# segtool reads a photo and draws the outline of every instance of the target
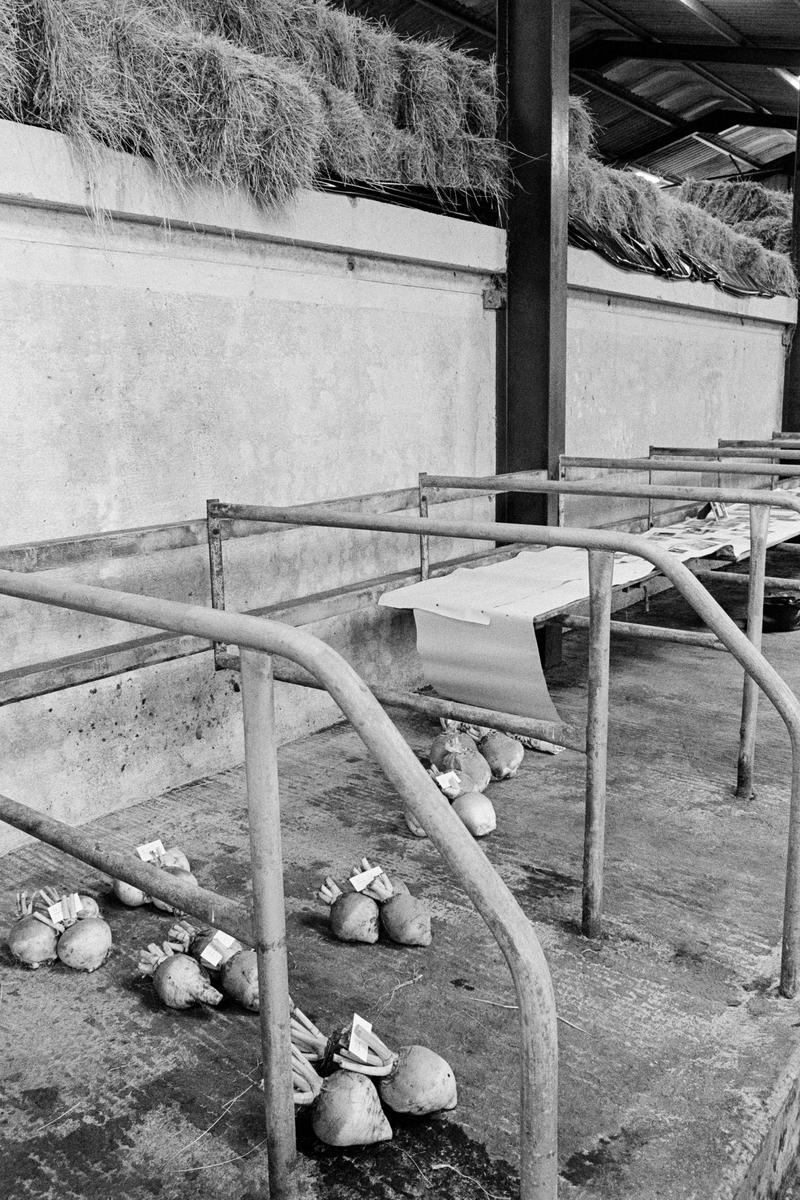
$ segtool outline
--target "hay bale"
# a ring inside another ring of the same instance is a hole
[[[744,181],[686,180],[679,189],[680,198],[701,208],[730,225],[736,225],[768,217],[781,218],[791,222],[792,214],[792,200],[790,194],[766,188],[758,182]]]
[[[395,122],[399,129],[406,130],[428,142],[433,152],[444,146],[460,132],[461,120],[454,84],[448,69],[448,61],[445,49],[440,43],[424,43],[400,42],[398,48],[400,74]]]
[[[262,204],[284,204],[301,188],[312,185],[324,124],[319,103],[304,80],[278,62],[238,48],[221,38],[196,32],[191,26],[165,26],[143,13],[130,9],[114,25],[125,103],[134,112],[142,147],[152,157],[163,175],[179,186],[196,178],[229,190],[244,185]]]
[[[19,4],[13,0],[0,0],[0,118],[11,119],[18,118],[21,111],[25,77],[22,54],[22,37],[19,20]]]
[[[742,235],[757,239],[767,249],[786,254],[790,254],[792,241],[792,222],[783,218],[774,216],[765,216],[751,221],[743,221],[736,225],[736,231]]]
[[[568,126],[570,151],[586,155],[593,154],[596,138],[596,126],[591,112],[585,99],[572,94],[569,98]]]
[[[345,181],[367,182],[376,181],[380,176],[379,151],[373,125],[352,94],[323,81],[319,86],[319,93],[322,103],[323,124],[320,149],[320,160],[324,172],[337,179]]]

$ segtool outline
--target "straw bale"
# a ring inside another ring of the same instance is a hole
[[[729,224],[734,225],[767,217],[775,217],[790,221],[792,214],[792,200],[790,194],[767,188],[755,181],[687,180],[680,186],[680,198],[696,205]]]
[[[594,119],[585,99],[576,95],[570,95],[569,100],[569,150],[590,156],[593,152],[596,138],[596,129]]]
[[[143,144],[164,175],[179,185],[187,179],[201,179],[224,188],[246,187],[266,205],[286,203],[298,189],[312,184],[324,123],[319,102],[303,80],[275,60],[253,54],[215,36],[198,33],[190,25],[166,27],[132,8],[116,25],[117,51],[121,64],[125,100],[135,112]]]
[[[363,182],[376,180],[379,176],[379,150],[373,124],[351,93],[322,81],[318,90],[322,101],[323,124],[320,151],[321,165],[328,174],[341,180]]]
[[[792,234],[792,222],[782,217],[766,215],[751,221],[742,221],[735,226],[737,232],[745,236],[755,238],[768,249],[787,254],[791,252]]]
[[[0,0],[0,118],[15,118],[21,111],[22,94],[25,81],[21,52],[21,34],[18,16],[18,4],[13,0]]]

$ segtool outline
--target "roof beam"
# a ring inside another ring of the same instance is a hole
[[[776,117],[755,113],[739,112],[735,110],[717,110],[686,122],[661,134],[641,141],[617,157],[617,161],[630,162],[640,161],[662,152],[690,137],[696,138],[699,133],[717,133],[736,125],[770,128],[794,129],[794,117]]]
[[[694,129],[691,122],[685,121],[668,111],[608,79],[597,72],[582,70],[573,73],[592,88],[617,100],[631,108],[669,127],[671,133],[677,135],[676,140],[686,137],[692,137],[715,150],[747,165],[759,169],[764,165],[762,161],[733,146],[724,139],[712,134],[704,134]]]
[[[671,43],[634,40],[600,39],[592,45],[586,47],[573,56],[573,66],[596,69],[619,59],[636,60],[655,60],[700,63],[724,63],[778,67],[800,72],[800,45],[783,46],[779,48],[698,43]]]

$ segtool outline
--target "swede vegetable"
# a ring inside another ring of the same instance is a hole
[[[497,730],[492,730],[479,742],[479,749],[489,765],[493,778],[499,780],[510,778],[516,775],[523,760],[524,754],[524,749],[519,741]]]
[[[449,760],[454,747],[463,749],[477,751],[477,741],[468,734],[455,728],[449,727],[435,737],[428,754],[431,764],[443,772],[451,769]]]
[[[378,1093],[373,1083],[363,1074],[343,1070],[325,1079],[312,1111],[312,1127],[317,1137],[325,1144],[337,1147],[374,1144],[392,1139],[392,1129],[382,1109]]]
[[[71,969],[93,972],[106,962],[112,947],[112,935],[110,927],[103,918],[90,916],[84,919],[76,919],[75,923],[68,926],[58,939],[57,948],[58,959]]]
[[[191,866],[187,857],[183,851],[177,847],[173,847],[165,850],[159,857],[158,863],[162,868],[179,866],[184,871],[191,872]]]
[[[395,1112],[422,1115],[454,1108],[457,1103],[457,1086],[452,1069],[444,1059],[426,1047],[418,1045],[403,1046],[398,1053],[392,1071],[379,1081],[380,1096],[383,1102]]]
[[[426,838],[427,834],[426,830],[417,820],[411,812],[409,808],[404,808],[404,816],[405,824],[413,836],[420,838]]]
[[[379,934],[379,915],[377,903],[369,897],[354,891],[343,893],[333,878],[328,876],[317,893],[318,898],[330,906],[330,926],[333,933],[339,940],[372,944],[378,941]]]
[[[470,832],[476,837],[485,836],[496,829],[496,814],[491,801],[484,794],[474,791],[465,793],[457,798],[452,805],[453,809]]]
[[[411,896],[406,885],[399,880],[393,882],[385,872],[381,872],[361,893],[375,900],[380,904],[380,924],[392,940],[402,945],[419,946],[430,945],[432,938],[429,911],[423,901]],[[353,873],[371,870],[371,864],[367,858],[363,858],[360,865],[354,868]]]
[[[290,1023],[292,1044],[310,1062],[321,1064],[319,1072],[325,1076],[335,1065],[347,1070],[370,1075],[381,1075],[387,1073],[394,1067],[395,1056],[373,1031],[362,1030],[361,1035],[366,1042],[368,1049],[366,1059],[357,1057],[349,1051],[352,1023],[328,1039],[318,1028],[290,999]]]
[[[136,907],[141,906],[149,902],[150,898],[140,889],[120,879],[112,879],[112,889],[113,893],[120,902],[129,907]]]
[[[16,894],[17,919],[9,931],[7,941],[10,952],[16,961],[31,969],[36,969],[43,964],[54,961],[57,956],[58,931],[46,915],[34,911],[35,898],[24,891]]]
[[[83,920],[100,916],[100,907],[92,897],[82,894],[79,896],[81,907],[77,914],[78,920]]]
[[[153,942],[140,953],[138,968],[140,974],[152,977],[155,991],[164,1004],[171,1008],[186,1009],[198,1003],[217,1006],[222,998],[222,993],[211,986],[207,974],[192,957],[180,952],[176,953],[167,941],[160,947]]]
[[[260,1011],[260,1003],[258,983],[257,954],[255,950],[242,948],[230,958],[226,960],[222,966],[220,977],[220,985],[223,991],[249,1011],[256,1012]]]
[[[217,961],[211,962],[208,955],[204,960],[203,954],[215,940],[220,932],[213,928],[200,928],[185,920],[179,920],[170,929],[167,936],[170,943],[197,960],[210,973],[219,972],[227,961],[244,949],[242,944],[233,938],[227,946],[219,943],[213,947],[216,952],[213,956]]]

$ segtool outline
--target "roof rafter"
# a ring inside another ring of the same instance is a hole
[[[573,57],[575,67],[599,68],[617,59],[680,61],[696,63],[727,63],[783,67],[800,72],[800,45],[773,47],[678,42],[674,43],[601,38],[595,41],[576,53]]]
[[[596,72],[585,70],[580,70],[573,73],[590,87],[614,98],[634,109],[669,127],[672,133],[680,135],[677,140],[686,137],[691,137],[719,152],[755,168],[760,168],[764,165],[762,161],[733,146],[724,139],[712,134],[702,133],[694,129],[692,123],[684,120]]]

